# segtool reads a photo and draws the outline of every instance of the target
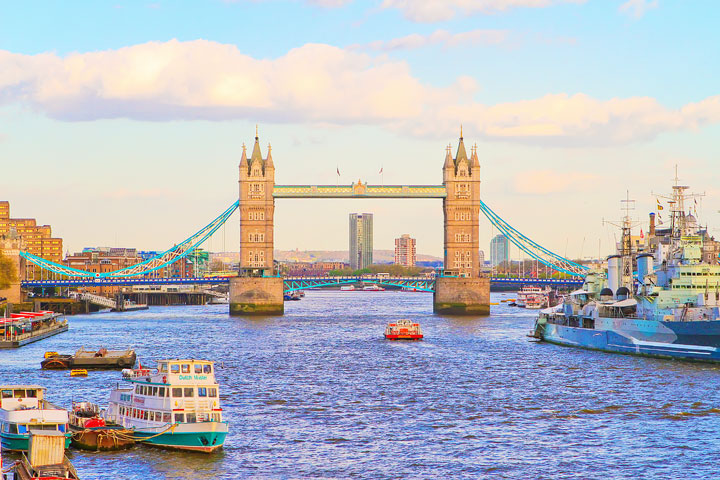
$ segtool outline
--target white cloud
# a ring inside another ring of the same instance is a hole
[[[619,11],[624,14],[636,18],[641,18],[650,10],[658,7],[658,0],[628,0],[619,6]]]
[[[445,30],[438,30],[428,35],[414,34],[385,41],[377,41],[362,45],[354,45],[349,48],[358,49],[368,49],[386,51],[410,49],[415,49],[435,45],[450,47],[461,45],[498,45],[507,41],[509,37],[509,32],[505,30],[479,29],[458,33],[452,33]]]
[[[542,8],[567,3],[584,4],[586,0],[384,0],[381,8],[394,8],[400,10],[407,19],[419,22],[432,22],[445,21],[451,19],[459,12],[466,15],[478,13],[490,14],[518,7],[535,8]]]
[[[413,76],[407,63],[319,44],[303,45],[276,59],[255,59],[240,52],[235,46],[202,40],[187,42],[172,41],[162,43],[153,42],[107,51],[73,54],[63,57],[54,54],[22,55],[0,50],[0,103],[28,105],[59,120],[91,120],[107,118],[128,118],[142,120],[208,119],[217,120],[240,118],[255,121],[340,124],[376,124],[406,134],[440,139],[455,134],[460,123],[464,124],[467,135],[489,139],[547,145],[576,146],[623,144],[650,139],[664,132],[692,129],[720,122],[720,94],[676,109],[668,109],[652,98],[637,97],[600,100],[581,93],[574,94],[556,93],[533,99],[488,105],[472,100],[479,87],[473,78],[460,76],[449,86],[442,88],[425,84]],[[455,37],[442,36],[448,42]]]
[[[526,170],[517,174],[514,182],[515,192],[521,194],[537,194],[542,195],[554,193],[564,193],[581,191],[592,185],[598,180],[598,176],[584,172],[572,172],[545,170]]]

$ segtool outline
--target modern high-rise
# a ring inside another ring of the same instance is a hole
[[[414,267],[416,263],[416,240],[407,234],[404,234],[400,237],[395,239],[395,264],[407,267]]]
[[[358,214],[353,212],[349,217],[349,259],[350,267],[354,270],[365,268],[373,263],[373,214],[367,213]]]
[[[496,266],[508,261],[509,257],[509,251],[508,238],[501,234],[497,234],[491,241],[490,248],[490,254],[491,262],[492,266]]]
[[[482,250],[480,250],[479,253],[479,258],[478,256],[480,266],[482,267],[484,265],[485,259],[485,252]]]

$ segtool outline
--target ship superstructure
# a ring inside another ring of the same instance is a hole
[[[669,226],[655,225],[655,215],[651,215],[648,237],[636,248],[631,234],[633,226],[628,213],[621,224],[622,236],[616,254],[608,257],[607,272],[594,272],[588,275],[582,288],[568,296],[563,304],[542,311],[536,323],[534,335],[549,342],[615,352],[714,361],[720,361],[720,267],[717,256],[718,243],[699,226],[695,216],[687,211],[687,200],[698,198],[676,181],[671,196],[662,196],[670,206]]]

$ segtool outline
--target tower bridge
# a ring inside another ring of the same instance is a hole
[[[283,279],[277,276],[273,265],[275,199],[290,198],[375,198],[390,199],[431,198],[442,199],[444,218],[444,273],[434,281],[434,311],[442,313],[480,315],[489,314],[489,279],[480,276],[479,254],[480,166],[476,145],[468,156],[461,130],[456,154],[453,158],[450,146],[446,147],[441,185],[370,185],[359,180],[349,186],[315,185],[275,185],[275,168],[271,146],[268,146],[267,155],[264,159],[257,132],[250,157],[244,144],[239,168],[240,251],[239,276],[230,280],[230,313],[240,315],[260,314],[265,315],[282,314],[284,310],[283,297]]]
[[[12,248],[0,243],[0,248],[15,259],[21,272],[27,261],[52,274],[44,280],[22,281],[23,288],[53,286],[166,284],[177,283],[230,283],[230,313],[237,315],[263,314],[275,315],[284,313],[283,293],[289,290],[348,282],[352,279],[305,278],[301,279],[281,278],[274,269],[274,212],[276,199],[308,198],[325,199],[350,198],[409,199],[441,199],[443,206],[444,270],[434,279],[401,279],[387,285],[410,286],[432,292],[435,312],[476,315],[489,313],[489,283],[522,284],[577,285],[585,274],[587,268],[550,251],[513,227],[480,199],[480,164],[476,145],[472,147],[468,156],[461,132],[455,157],[450,146],[446,146],[442,174],[442,183],[434,185],[371,185],[360,180],[349,185],[275,185],[275,168],[270,145],[263,159],[257,132],[250,157],[244,144],[239,167],[239,196],[224,212],[188,238],[154,257],[132,266],[113,271],[97,273],[74,268],[39,257],[24,251],[16,245]],[[187,256],[215,233],[237,209],[240,213],[240,275],[222,280],[216,279],[162,278],[157,275],[169,265]],[[480,212],[524,254],[557,271],[570,275],[570,279],[490,278],[481,276],[479,268],[479,224]],[[20,283],[16,283],[11,293],[20,297]],[[376,284],[387,280],[378,278]]]

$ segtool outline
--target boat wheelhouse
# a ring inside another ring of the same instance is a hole
[[[68,412],[52,404],[44,399],[45,388],[37,385],[0,385],[0,441],[3,450],[19,451],[28,449],[30,430],[41,431],[57,431],[66,436],[65,447],[69,447],[71,434],[68,429]]]
[[[124,372],[123,378],[130,384],[113,389],[105,416],[106,421],[134,430],[136,440],[152,445],[169,448],[207,452],[211,452],[223,446],[228,430],[228,423],[223,421],[219,395],[219,386],[215,379],[213,362],[193,359],[183,360],[160,360],[154,373],[145,368]]]

